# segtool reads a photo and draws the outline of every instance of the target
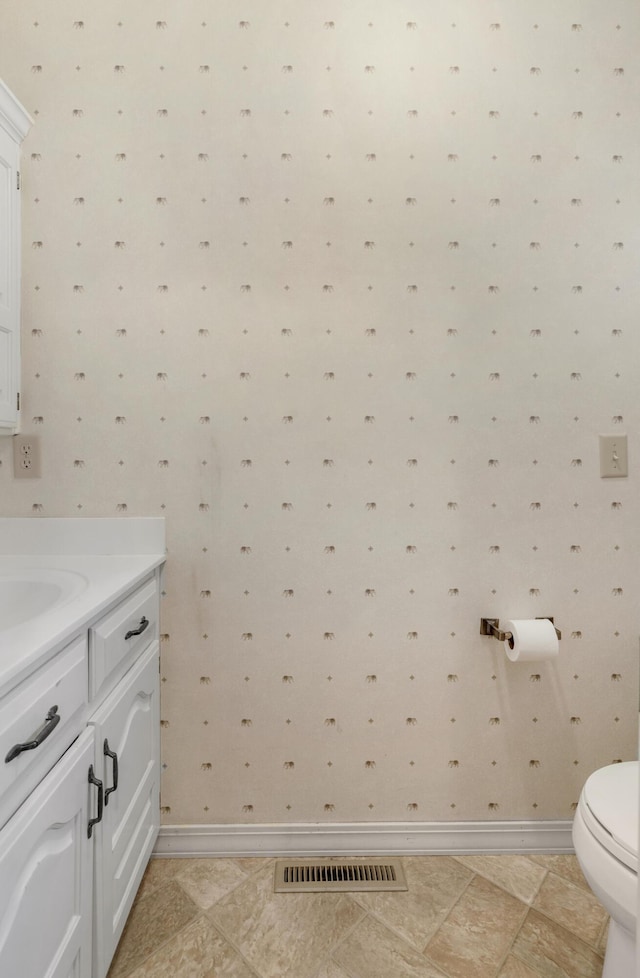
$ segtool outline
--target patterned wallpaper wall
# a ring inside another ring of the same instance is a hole
[[[585,777],[598,766],[636,754],[640,574],[638,335],[638,55],[640,16],[634,0],[384,2],[380,0],[211,0],[127,2],[9,0],[0,12],[0,73],[36,120],[24,148],[24,429],[42,436],[44,477],[34,482],[13,480],[9,442],[0,441],[2,515],[165,515],[169,542],[162,652],[165,823],[202,823],[569,818]],[[478,635],[480,616],[529,617],[552,614],[564,634],[557,663],[509,664],[498,642]],[[598,467],[598,433],[629,434],[630,479],[601,480]]]

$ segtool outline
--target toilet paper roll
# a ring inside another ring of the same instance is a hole
[[[559,643],[553,623],[548,619],[526,619],[524,620],[503,620],[500,624],[501,629],[512,634],[512,638],[506,640],[504,644],[506,654],[511,661],[543,661],[553,659],[559,654]]]

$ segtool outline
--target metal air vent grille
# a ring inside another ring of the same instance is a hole
[[[382,861],[358,859],[354,858],[317,860],[309,859],[280,859],[276,861],[274,885],[274,892],[299,892],[382,891],[404,891],[408,889],[401,861],[396,858],[386,858]]]

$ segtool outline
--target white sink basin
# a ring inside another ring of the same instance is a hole
[[[79,573],[59,569],[36,568],[18,570],[14,573],[0,575],[0,632],[26,622],[67,603],[83,591],[88,586],[88,579]]]

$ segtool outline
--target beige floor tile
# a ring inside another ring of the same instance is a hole
[[[518,899],[530,904],[535,897],[546,874],[546,870],[526,856],[514,855],[510,856],[498,855],[471,855],[456,857],[462,864],[505,889]]]
[[[344,969],[350,978],[443,978],[442,972],[419,953],[377,921],[367,917],[353,931],[332,956],[333,960]]]
[[[429,857],[406,857],[402,860],[409,888],[407,892],[373,893],[360,893],[352,895],[357,902],[421,952],[443,921],[447,914],[464,891],[472,878],[473,873],[449,856]]]
[[[576,884],[588,889],[588,884],[585,879],[577,859],[575,855],[531,855],[529,858],[544,867],[560,876],[565,878]]]
[[[453,978],[495,978],[496,973],[525,917],[526,906],[484,878],[476,876],[435,936],[426,947],[425,954]]]
[[[167,883],[173,879],[178,871],[183,860],[175,858],[152,858],[149,862],[137,893],[136,899],[140,900]]]
[[[351,977],[332,961],[328,961],[323,964],[318,972],[312,976],[314,978],[349,978]]]
[[[601,978],[603,962],[599,955],[576,937],[555,922],[531,909],[513,945],[512,953],[525,963],[543,978]]]
[[[233,857],[233,861],[248,875],[259,869],[264,868],[267,863],[274,863],[274,860],[263,857]]]
[[[183,865],[175,876],[176,880],[193,900],[202,909],[208,909],[221,898],[246,879],[248,874],[233,860],[221,858],[183,859]]]
[[[144,898],[135,902],[128,920],[107,978],[124,978],[160,947],[170,940],[200,913],[199,909],[175,881],[173,879]]]
[[[153,859],[147,869],[108,978],[404,978],[600,978],[608,924],[606,915],[590,892],[574,856],[512,856],[404,857],[409,893],[369,894],[273,894],[273,860],[265,857]]]
[[[207,911],[207,915],[257,972],[264,978],[281,978],[286,975],[298,978],[309,978],[335,947],[364,915],[364,911],[346,894],[273,894],[273,865],[269,865],[251,876]]]
[[[503,967],[498,974],[498,978],[540,978],[539,972],[535,971],[522,961],[510,954],[507,958]]]
[[[532,906],[564,927],[580,939],[595,947],[607,918],[607,913],[590,891],[549,872]]]
[[[205,916],[200,916],[194,922],[184,929],[169,943],[149,957],[140,967],[130,974],[129,978],[255,978],[254,972],[244,963],[238,954],[221,936]]]
[[[604,924],[601,932],[599,936],[598,942],[596,946],[596,949],[603,957],[605,953],[608,938],[609,926],[609,919],[608,917]]]

